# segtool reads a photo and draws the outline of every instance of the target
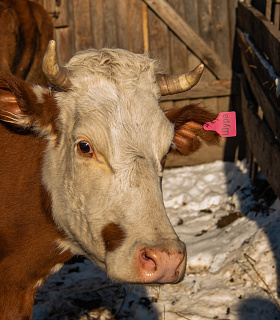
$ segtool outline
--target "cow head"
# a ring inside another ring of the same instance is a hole
[[[215,119],[215,115],[197,106],[191,106],[164,113],[159,106],[160,93],[174,93],[177,89],[170,89],[169,82],[176,83],[177,79],[159,76],[156,62],[144,55],[139,55],[118,49],[89,50],[76,54],[64,68],[57,65],[54,50],[54,42],[52,42],[43,68],[49,80],[56,88],[52,90],[38,86],[33,86],[8,74],[1,74],[0,79],[0,118],[18,127],[30,129],[48,140],[42,172],[42,182],[51,196],[53,219],[58,228],[65,234],[65,240],[59,246],[69,249],[76,254],[83,254],[105,270],[113,280],[136,283],[176,283],[183,278],[186,264],[186,246],[179,240],[170,223],[164,207],[161,189],[161,183],[164,159],[169,152],[177,152],[185,155],[197,150],[202,138],[210,143],[217,143],[217,134],[202,129],[202,123]],[[199,69],[181,79],[185,90],[192,86],[194,74],[203,70]],[[198,82],[199,74],[194,82]],[[161,84],[161,89],[156,81]]]

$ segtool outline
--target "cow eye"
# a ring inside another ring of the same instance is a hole
[[[89,142],[83,140],[81,141],[77,144],[77,148],[78,152],[84,156],[91,157],[93,156],[93,150]]]

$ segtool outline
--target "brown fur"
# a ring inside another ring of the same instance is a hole
[[[188,155],[198,150],[201,146],[201,140],[205,141],[208,145],[214,144],[218,144],[219,140],[219,134],[213,131],[205,131],[203,128],[203,123],[212,121],[216,119],[217,115],[198,105],[189,105],[181,108],[177,109],[168,110],[165,114],[170,121],[175,124],[175,132],[174,141],[175,147],[174,151],[182,155]]]
[[[60,254],[56,241],[63,238],[62,234],[58,231],[51,217],[51,206],[49,196],[41,184],[41,172],[44,148],[46,144],[44,140],[27,131],[23,133],[16,132],[9,124],[0,123],[0,143],[1,147],[0,168],[1,175],[0,184],[0,268],[0,320],[23,319],[32,319],[32,308],[38,281],[43,281],[49,274],[51,269],[58,263],[63,263],[72,256],[69,252]],[[19,101],[22,110],[27,111],[28,105],[37,117],[47,125],[47,121],[52,122],[58,111],[53,107],[54,113],[39,110],[43,106],[35,102],[36,98],[30,86],[20,80],[11,79],[6,75],[6,87],[12,87],[16,97],[15,101]],[[1,73],[0,85],[4,86],[4,77]],[[50,103],[46,102],[43,107],[47,108]],[[22,101],[30,101],[31,103],[27,105]],[[17,86],[21,86],[21,90],[17,90]]]
[[[50,124],[54,134],[58,137],[57,118],[59,112],[51,91],[46,90],[42,98],[45,103],[40,103],[32,88],[32,86],[20,79],[12,76],[8,73],[0,72],[0,119],[9,118],[7,111],[11,111],[11,104],[13,104],[12,113],[24,116],[28,116],[28,124],[27,129],[32,126],[36,125],[42,127],[48,127]]]
[[[106,251],[109,252],[115,251],[122,243],[125,238],[125,233],[119,225],[112,222],[111,222],[104,227],[102,231],[102,236],[105,246]]]
[[[34,83],[46,84],[41,68],[43,57],[49,40],[53,39],[53,28],[51,19],[47,12],[39,4],[26,0],[0,0],[0,37],[1,41],[0,56],[0,70],[5,71],[9,71],[13,74]]]

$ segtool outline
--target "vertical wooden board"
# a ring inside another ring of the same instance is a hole
[[[163,111],[166,111],[174,108],[174,105],[172,101],[163,101],[165,102],[160,102],[160,106]]]
[[[77,51],[75,47],[75,38],[76,38],[74,26],[75,22],[74,15],[74,0],[69,0],[68,2],[67,0],[68,8],[69,21],[70,33],[70,44],[68,44],[71,49],[71,55],[75,54]]]
[[[279,42],[280,35],[279,30],[269,21],[259,11],[253,7],[247,6],[243,3],[239,2],[238,9],[238,23],[240,28],[245,32],[250,34],[250,38],[254,43],[256,48],[265,56],[269,56],[269,62],[274,68],[276,73],[280,75],[280,40]]]
[[[230,54],[231,62],[233,58],[234,46],[235,37],[236,27],[236,13],[238,2],[238,0],[227,0],[228,10],[229,21],[230,39],[229,38],[230,44]]]
[[[118,47],[117,23],[116,18],[116,7],[117,1],[107,0],[103,0],[103,16],[104,36],[104,43],[105,47]]]
[[[212,20],[211,11],[211,0],[196,0],[197,5],[192,7],[197,7],[197,15],[196,13],[197,19],[197,23],[194,22],[194,18],[192,18],[192,23],[198,28],[197,32],[200,37],[212,48],[213,48],[213,43],[211,40],[211,18]],[[205,68],[203,75],[200,81],[211,81],[217,79],[209,69]],[[200,59],[199,61],[196,56],[194,56],[190,55],[189,60],[190,66],[193,67],[199,63],[200,63]]]
[[[223,138],[222,138],[220,142],[219,146],[208,146],[204,143],[201,148],[196,152],[187,156],[178,156],[171,154],[168,155],[166,163],[166,167],[172,167],[196,165],[199,164],[213,162],[217,160],[223,160],[224,154],[225,140],[227,139]]]
[[[198,10],[197,0],[185,0],[180,3],[184,6],[184,18],[185,20],[192,28],[198,35],[199,31]],[[187,67],[188,71],[192,69],[200,63],[201,63],[200,59],[190,50],[186,46],[187,52]]]
[[[149,41],[150,54],[152,58],[155,58],[159,60],[161,66],[166,74],[171,72],[170,62],[169,47],[169,39],[168,28],[164,22],[157,17],[153,11],[149,9],[148,12],[148,16],[149,32],[150,36]]]
[[[217,111],[218,113],[222,112],[229,111],[230,107],[230,101],[231,97],[229,96],[227,97],[218,97],[217,100]]]
[[[178,100],[180,101],[175,101],[174,103],[174,107],[176,108],[180,108],[188,105],[192,103],[191,102],[190,100]]]
[[[129,50],[128,31],[128,26],[127,22],[128,18],[128,5],[129,5],[127,0],[115,0],[116,6],[116,23],[118,42],[118,47],[121,48]]]
[[[198,35],[199,33],[199,20],[198,18],[200,13],[198,11],[198,0],[186,0],[183,2],[185,7],[184,13],[185,11],[185,19],[186,21]],[[188,48],[188,66],[189,70],[193,69],[196,66],[200,63],[201,63],[200,59],[191,51]],[[204,74],[209,72],[204,70]]]
[[[274,24],[279,31],[280,19],[280,4],[279,2],[275,4],[274,15],[274,20],[273,18]]]
[[[215,50],[226,64],[231,65],[230,44],[230,34],[229,21],[227,1],[212,0],[212,25],[213,23],[212,32],[212,42],[213,40]]]
[[[49,1],[44,1],[44,5],[47,11],[51,14],[54,27],[65,27],[69,26],[69,22],[68,5],[69,1],[63,0],[59,1],[53,0],[47,0]]]
[[[199,33],[199,22],[198,15],[199,17],[198,4],[198,0],[184,0],[183,3],[185,7],[185,19],[188,24],[192,27],[192,29],[198,33]]]
[[[55,38],[57,43],[57,47],[58,63],[62,65],[68,62],[73,55],[71,41],[71,30],[68,26],[68,28],[56,28],[55,31]]]
[[[212,111],[216,113],[218,113],[219,112],[218,99],[214,97],[215,98],[207,98],[203,99],[202,105],[208,108]]]
[[[280,177],[279,165],[280,153],[280,145],[271,131],[265,122],[260,119],[257,114],[257,106],[252,102],[252,98],[248,90],[246,81],[244,77],[242,79],[241,96],[243,117],[245,130],[248,144],[256,160],[267,180],[278,196],[280,195],[280,187],[279,183]]]
[[[271,17],[272,7],[272,0],[266,0],[266,2],[265,15],[268,20],[271,20],[272,16]]]
[[[211,32],[212,24],[212,12],[211,0],[201,0],[199,1],[198,2],[198,10],[199,34],[206,43],[212,48],[214,48],[214,43],[213,43],[211,35],[212,31]]]
[[[104,36],[103,15],[103,6],[102,4],[103,0],[91,0],[91,25],[92,29],[93,47],[97,49],[100,49],[104,47]]]
[[[148,23],[144,19],[145,17],[143,13],[147,9],[147,5],[138,0],[128,0],[127,3],[128,8],[127,21],[128,40],[129,44],[129,50],[136,53],[144,53],[145,49],[148,50],[148,48],[144,48],[144,32],[148,35],[146,28],[149,26],[145,25]]]
[[[191,99],[190,102],[192,104],[199,104],[203,106],[207,106],[204,104],[205,100],[206,99],[201,98],[197,98],[195,99]]]
[[[212,1],[210,0],[198,0],[198,16],[199,34],[204,41],[212,48],[214,48],[214,42],[212,38],[212,25],[213,21],[212,20]],[[202,80],[206,81],[210,81],[215,80],[216,77],[213,74],[209,69],[205,69],[204,71]]]
[[[197,5],[198,15],[198,26],[199,28],[198,33],[203,40],[212,48],[214,49],[214,42],[212,37],[213,29],[212,31],[213,26],[212,7],[212,0],[199,0]],[[210,81],[215,80],[216,77],[213,74],[209,69],[205,69],[203,76],[203,80],[206,81]]]
[[[74,23],[75,47],[75,51],[82,50],[92,47],[93,43],[92,35],[91,30],[92,30],[91,26],[90,7],[90,0],[85,0],[81,1],[77,0],[73,0],[73,13]]]
[[[171,73],[176,74],[187,72],[188,69],[189,71],[188,55],[188,51],[185,44],[171,31],[169,29],[170,56],[171,68]],[[182,18],[185,18],[185,10],[184,3],[180,0],[168,0],[168,2],[176,11]]]

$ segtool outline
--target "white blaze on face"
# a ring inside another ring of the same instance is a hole
[[[179,241],[165,213],[160,186],[160,178],[162,174],[161,161],[168,151],[173,139],[173,126],[167,119],[158,104],[158,88],[154,80],[154,62],[143,56],[138,56],[122,51],[114,51],[118,60],[123,54],[123,65],[115,63],[110,67],[105,59],[92,58],[93,67],[88,56],[79,55],[68,65],[74,89],[69,92],[57,93],[56,97],[60,108],[61,135],[58,143],[55,147],[50,145],[47,151],[44,169],[44,181],[52,197],[54,220],[68,237],[73,252],[83,254],[108,271],[109,276],[117,280],[137,282],[144,282],[145,275],[141,275],[152,264],[145,262],[145,256],[153,254],[159,262],[162,258],[160,250],[168,252],[167,256],[177,255],[185,250],[183,245]],[[172,281],[163,276],[164,281],[176,282],[181,276]],[[144,253],[138,255],[139,250]]]

